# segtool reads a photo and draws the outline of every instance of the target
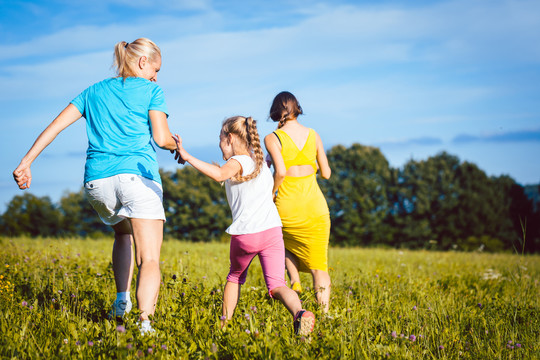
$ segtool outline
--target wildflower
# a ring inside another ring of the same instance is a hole
[[[181,294],[181,297],[185,297],[185,293],[183,291]]]
[[[518,344],[517,342],[516,347],[521,348],[522,346],[519,342]]]
[[[391,335],[393,338],[397,338],[397,334],[396,331],[392,331]]]
[[[27,302],[23,300],[21,304],[21,305],[26,307],[28,304]]]
[[[226,316],[221,316],[220,319],[221,320],[223,321],[226,320]]]
[[[380,276],[377,274],[374,276],[377,278]]]
[[[250,334],[251,333],[249,329],[247,329],[244,331],[248,334]]]
[[[30,311],[31,310],[34,308],[31,304],[29,307]]]
[[[80,341],[76,341],[76,345],[79,346],[80,346]]]
[[[250,318],[250,315],[249,314],[245,314],[246,321],[247,319],[249,322]]]
[[[208,277],[204,276],[203,275],[202,279],[206,279]]]
[[[216,344],[214,343],[212,343],[211,350],[212,353],[217,353],[218,350]]]
[[[353,309],[349,308],[348,307],[347,312],[351,313],[353,311],[351,310]]]
[[[149,354],[152,354],[153,353],[153,349],[152,348],[148,348],[148,350],[147,350]]]
[[[122,333],[126,331],[125,327],[122,325],[118,325],[116,329],[118,332]]]
[[[442,346],[441,344],[439,347],[440,350],[443,350],[444,348],[443,344]]]
[[[414,335],[410,335],[409,340],[413,342],[416,341],[416,336]]]
[[[71,298],[75,298],[76,297],[75,294],[72,293],[71,296]]]
[[[305,336],[301,336],[300,339],[300,341],[305,342],[306,341],[306,337]]]
[[[415,306],[417,305],[413,306],[412,310],[417,310],[417,306]]]
[[[172,277],[173,280],[176,280],[177,278],[176,274],[173,274]]]
[[[476,305],[480,308],[482,308],[482,304],[480,303],[479,303]]]
[[[92,341],[88,341],[88,346],[92,347],[94,344]]]
[[[130,343],[129,342],[126,346],[127,349],[130,350],[132,349],[133,345]]]
[[[401,275],[397,275],[397,278],[401,278]]]
[[[64,338],[66,339],[63,339],[63,343],[66,344],[68,344],[68,339]]]
[[[404,338],[405,335],[402,333],[400,334],[400,338]]]
[[[256,306],[252,306],[251,309],[254,313],[257,313],[257,307]]]
[[[167,345],[163,345],[160,347],[164,350],[167,350]]]
[[[54,298],[52,298],[52,302],[55,303],[56,301],[56,299]]]

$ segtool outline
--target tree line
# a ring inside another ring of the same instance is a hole
[[[392,168],[378,148],[354,144],[348,148],[340,145],[332,147],[327,153],[333,176],[329,180],[319,179],[319,183],[328,203],[332,224],[330,245],[351,246],[383,246],[415,249],[505,251],[534,253],[540,251],[540,207],[538,201],[540,185],[524,188],[508,176],[488,176],[473,163],[461,162],[456,156],[443,152],[424,160],[410,160],[401,168]],[[164,206],[167,218],[164,229],[165,237],[193,241],[219,241],[229,239],[224,232],[231,220],[224,188],[218,183],[202,175],[189,165],[175,170],[161,172],[164,191]],[[36,197],[30,193],[14,196],[0,220],[0,231],[4,236],[97,237],[111,234],[110,227],[103,225],[87,201],[82,188],[77,192],[66,193],[56,205],[47,197]]]

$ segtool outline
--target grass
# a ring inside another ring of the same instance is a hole
[[[333,283],[330,315],[325,316],[319,312],[310,289],[311,279],[303,273],[304,292],[301,297],[305,307],[317,315],[316,331],[307,339],[293,336],[292,319],[281,304],[268,298],[258,260],[253,262],[234,318],[225,331],[219,329],[222,290],[228,270],[228,244],[202,244],[168,241],[164,243],[161,256],[162,284],[154,325],[157,335],[141,337],[135,325],[138,311],[132,311],[123,324],[107,320],[106,315],[115,296],[111,262],[112,240],[0,238],[0,358],[145,358],[242,359],[249,358],[272,359],[326,359],[349,358],[372,359],[540,359],[540,257],[505,254],[405,251],[382,249],[330,248],[330,273]]]

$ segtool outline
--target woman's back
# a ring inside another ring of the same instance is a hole
[[[278,135],[282,149],[281,153],[283,157],[287,171],[285,176],[298,177],[307,176],[313,174],[317,171],[317,158],[316,135],[315,131],[302,125],[297,122],[288,122],[275,132]]]
[[[125,79],[119,77],[104,80],[89,87],[72,101],[86,120],[88,140],[87,160],[85,168],[85,182],[95,179],[107,177],[123,173],[139,174],[150,179],[160,182],[157,161],[155,151],[151,144],[151,133],[149,117],[149,110],[157,110],[167,114],[167,109],[161,88],[151,81],[138,77],[129,77]]]

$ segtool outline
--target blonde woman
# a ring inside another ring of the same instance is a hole
[[[123,41],[116,44],[114,51],[114,63],[117,73],[116,77],[106,79],[87,88],[68,105],[39,136],[13,173],[20,190],[29,188],[32,180],[30,165],[59,133],[82,117],[86,119],[88,145],[84,176],[84,187],[90,202],[105,224],[112,226],[115,236],[112,255],[117,297],[112,307],[111,316],[122,316],[131,310],[130,289],[134,264],[132,248],[132,240],[135,245],[135,257],[138,268],[136,296],[140,312],[141,333],[154,332],[148,317],[154,313],[159,291],[160,281],[159,257],[163,236],[163,225],[165,218],[162,202],[162,189],[156,156],[151,140],[161,149],[176,150],[176,143],[169,129],[167,119],[168,113],[162,89],[155,83],[161,64],[161,52],[158,46],[149,39],[140,38],[130,43]]]

